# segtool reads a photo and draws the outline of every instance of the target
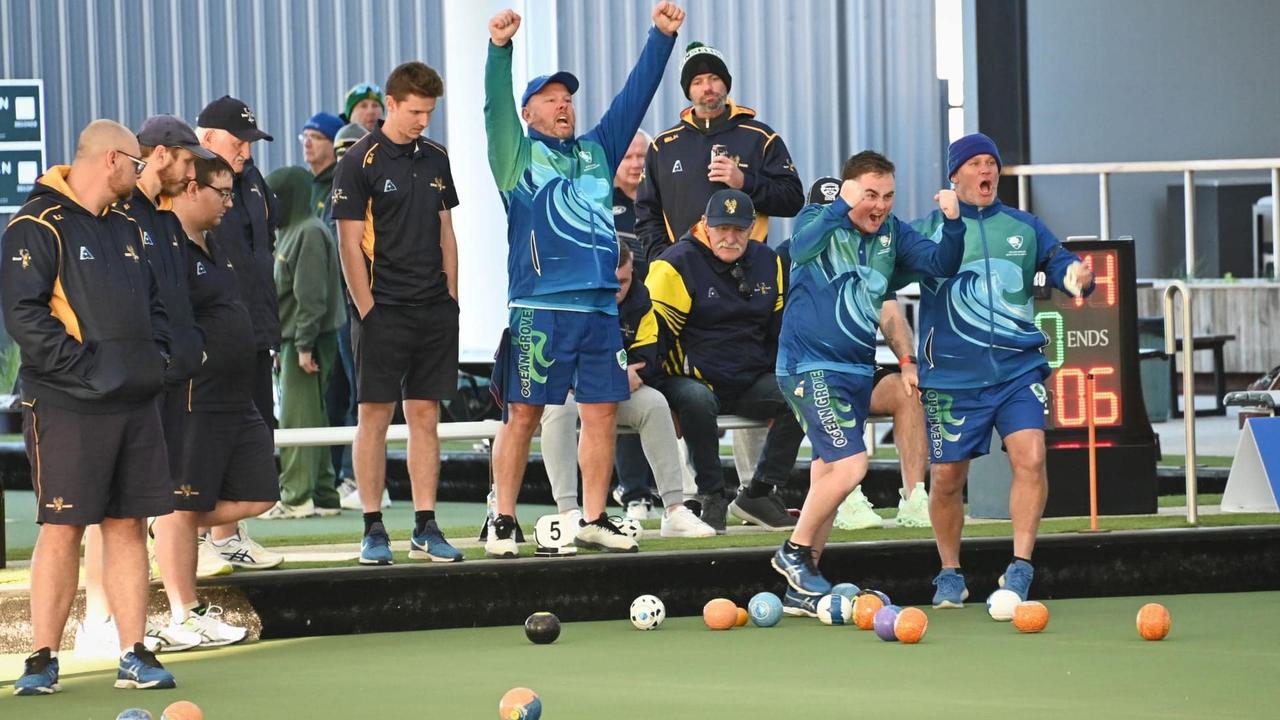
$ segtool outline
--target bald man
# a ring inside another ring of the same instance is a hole
[[[37,498],[38,537],[32,560],[31,609],[34,652],[26,659],[24,673],[14,686],[15,695],[47,695],[59,691],[57,652],[77,586],[80,542],[86,526],[100,523],[103,542],[105,590],[122,650],[116,688],[173,688],[176,682],[143,644],[148,579],[145,518],[171,513],[173,506],[165,444],[157,403],[171,355],[167,321],[149,265],[142,257],[142,234],[134,221],[110,205],[130,195],[145,165],[137,139],[128,129],[112,121],[97,120],[81,133],[73,165],[50,168],[4,231],[0,292],[5,326],[20,348],[24,436]]]

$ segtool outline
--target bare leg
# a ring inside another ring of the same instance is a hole
[[[98,525],[87,526],[84,536],[84,567],[86,595],[84,622],[87,627],[92,623],[105,623],[110,617],[110,611],[103,585],[103,546],[100,528]]]
[[[1045,466],[1045,447],[1043,430],[1027,429],[1012,433],[1003,439],[1011,463],[1012,477],[1009,508],[1013,526],[1014,556],[1030,560],[1034,551],[1038,529],[1047,498],[1047,476]]]
[[[358,424],[353,444],[353,459],[357,485],[364,512],[376,512],[380,510],[385,481],[386,461],[386,433],[394,413],[395,403],[358,403]]]
[[[184,618],[186,605],[196,599],[197,547],[196,543],[198,519],[202,514],[185,511],[176,511],[157,518],[154,525],[156,541],[156,554],[170,606],[172,619],[179,622]]]
[[[916,485],[923,482],[927,463],[927,443],[923,408],[918,398],[904,390],[904,385],[897,376],[884,378],[873,390],[870,405],[870,414],[875,415],[892,414],[894,426],[893,430],[895,446],[899,455],[903,487],[903,498],[908,499]]]
[[[830,463],[815,458],[811,466],[811,483],[799,519],[790,539],[794,544],[817,547],[816,543],[820,541],[824,544],[830,531],[830,525],[840,504],[865,477],[869,465],[865,451],[855,455]]]
[[[493,453],[493,464],[497,497],[497,513],[514,516],[517,499],[527,464],[531,439],[540,422],[543,406],[518,403],[508,403],[508,420],[500,429],[495,438]]]
[[[55,525],[46,523],[41,525],[32,558],[31,573],[31,610],[33,637],[33,651],[47,646],[54,651],[58,650],[78,584],[80,557],[79,548],[84,526]]]
[[[440,473],[440,445],[437,432],[439,415],[439,402],[430,400],[405,400],[404,405],[406,418],[409,428],[408,457],[408,468],[411,481],[414,510],[435,510]]]
[[[148,588],[148,567],[145,536],[146,518],[105,518],[101,524],[104,552],[104,588],[117,626],[121,650],[131,649],[135,643],[142,643],[145,627]]]
[[[581,429],[579,445],[579,460],[583,481],[583,510],[585,519],[593,520],[605,511],[609,486],[613,471],[614,452],[616,435],[616,403],[578,403],[581,422]]]
[[[960,549],[964,520],[963,490],[967,477],[969,460],[948,463],[934,463],[931,470],[932,486],[930,497],[930,517],[941,562],[942,568],[958,568],[960,564]]]

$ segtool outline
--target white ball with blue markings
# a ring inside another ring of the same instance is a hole
[[[661,600],[655,596],[647,594],[638,597],[632,602],[630,610],[630,620],[637,629],[644,630],[650,630],[657,629],[665,619],[665,607]]]
[[[817,606],[817,617],[823,624],[832,625],[846,625],[851,622],[853,603],[847,598],[842,595],[832,593],[820,599]]]

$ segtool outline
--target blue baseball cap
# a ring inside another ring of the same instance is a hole
[[[526,106],[531,96],[539,92],[547,85],[551,83],[559,83],[565,86],[572,96],[579,89],[579,80],[572,74],[565,71],[560,71],[553,74],[538,76],[529,82],[522,96],[521,107]]]
[[[718,227],[728,225],[746,229],[750,227],[755,223],[755,211],[751,198],[741,191],[729,188],[720,190],[713,194],[709,200],[705,210],[706,223],[707,227]]]
[[[343,127],[344,123],[338,116],[324,112],[320,112],[313,115],[304,125],[302,130],[314,130],[319,132],[331,141],[334,140],[339,130]]]

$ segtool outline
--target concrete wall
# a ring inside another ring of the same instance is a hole
[[[1028,0],[1027,18],[1031,153],[1033,163],[1280,157],[1280,86],[1275,79],[1280,63],[1280,3],[1269,0],[1218,0],[1210,4],[1193,0]],[[1181,181],[1181,175],[1131,175],[1112,177],[1112,235],[1133,235],[1137,241],[1139,277],[1182,275],[1184,262],[1181,214],[1169,219],[1166,204],[1167,186]],[[1033,209],[1058,235],[1098,234],[1097,177],[1040,178],[1033,181]]]

